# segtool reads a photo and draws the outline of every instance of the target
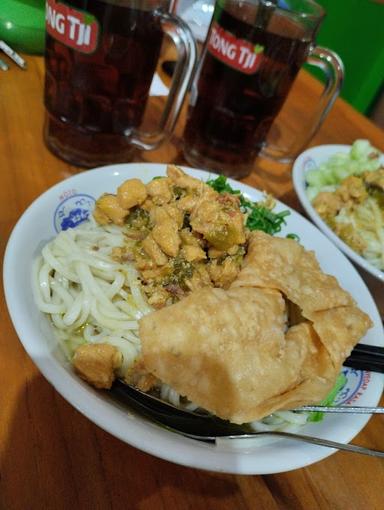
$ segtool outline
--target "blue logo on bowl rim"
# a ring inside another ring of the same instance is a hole
[[[335,404],[337,405],[350,404],[358,400],[360,396],[364,393],[368,386],[371,380],[371,372],[367,371],[363,371],[351,368],[344,367],[341,372],[347,377],[347,381],[343,388],[339,391],[335,399]]]
[[[93,211],[96,200],[90,195],[81,193],[77,193],[72,195],[60,202],[55,211],[53,220],[54,228],[57,233],[64,231],[70,228],[74,228],[85,221],[87,221],[92,211]]]
[[[310,170],[316,170],[318,167],[315,160],[312,157],[308,156],[307,156],[302,163],[302,168],[304,172],[306,172]]]

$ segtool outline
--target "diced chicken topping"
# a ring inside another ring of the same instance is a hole
[[[334,227],[335,233],[345,242],[350,246],[357,252],[361,254],[363,253],[367,246],[366,243],[359,233],[354,229],[353,225],[346,223],[341,223],[335,222]]]
[[[168,176],[176,186],[190,190],[200,190],[204,185],[201,180],[190,176],[186,174],[178,167],[174,165],[169,165],[167,169],[167,174]]]
[[[167,178],[159,178],[157,179],[153,179],[147,186],[147,190],[148,194],[152,199],[154,204],[161,205],[165,204],[171,201],[172,197],[172,192],[170,186],[170,180]]]
[[[382,191],[384,191],[384,167],[381,167],[381,168],[375,171],[368,171],[363,174],[363,177],[367,185],[370,186],[380,189]]]
[[[157,266],[161,266],[165,265],[168,261],[168,259],[157,243],[154,239],[152,235],[149,235],[142,243],[142,247],[149,257],[154,261]]]
[[[181,210],[188,213],[192,211],[196,206],[199,201],[200,200],[198,195],[187,195],[183,197],[177,202],[177,207]]]
[[[178,300],[195,289],[211,286],[227,287],[236,275],[245,252],[246,234],[243,215],[238,197],[227,193],[219,193],[202,181],[186,174],[178,167],[171,165],[167,169],[167,177],[156,178],[145,185],[138,179],[128,179],[118,189],[116,195],[104,195],[97,201],[94,217],[100,224],[113,223],[126,226],[124,231],[130,247],[126,250],[120,247],[114,250],[114,258],[124,263],[127,251],[132,255],[143,284],[143,289],[150,304],[157,308]]]
[[[363,181],[360,177],[350,176],[342,181],[342,182],[338,189],[334,192],[320,192],[313,201],[313,205],[321,217],[327,222],[332,223],[335,216],[344,208],[350,208],[364,201],[368,195],[366,188]]]
[[[190,262],[199,261],[203,260],[207,258],[206,254],[203,249],[198,246],[186,245],[182,248],[182,255],[186,260]]]
[[[117,190],[117,198],[121,206],[125,209],[129,209],[136,206],[140,205],[144,202],[147,197],[147,191],[146,187],[142,181],[138,179],[134,178],[125,181]]]
[[[322,218],[326,219],[335,217],[343,206],[343,202],[341,198],[334,193],[328,192],[320,192],[315,198],[313,202],[314,207]]]
[[[208,267],[209,274],[215,286],[223,288],[229,288],[230,284],[235,280],[241,268],[236,264],[234,260],[228,257],[224,261],[222,264],[217,263],[217,261],[212,262]]]
[[[123,225],[124,220],[128,213],[128,211],[122,207],[116,196],[111,194],[104,194],[97,200],[95,208],[94,215],[95,220],[101,224],[114,223],[118,225]]]
[[[163,252],[172,257],[176,257],[178,254],[181,241],[180,237],[178,233],[178,226],[176,222],[170,218],[158,223],[154,227],[152,231],[152,235],[154,239],[158,244],[163,251]]]
[[[180,235],[183,245],[188,245],[192,246],[201,247],[202,243],[200,239],[196,237],[192,231],[187,228],[185,228],[180,231]]]
[[[361,203],[367,196],[367,192],[363,180],[359,177],[351,176],[345,179],[344,179],[337,191],[337,195],[341,198],[344,203],[348,203],[350,201]]]
[[[144,392],[148,392],[154,387],[159,384],[159,380],[153,375],[148,373],[148,372],[141,358],[129,370],[124,379],[129,384],[135,387]]]
[[[205,199],[197,205],[192,212],[190,218],[190,222],[193,229],[197,232],[201,233],[206,240],[215,248],[219,250],[227,250],[234,245],[241,244],[246,242],[243,216],[238,206],[231,200],[222,200],[222,196],[218,195],[215,200]]]
[[[73,365],[76,372],[85,380],[97,388],[104,389],[110,389],[115,378],[115,373],[122,363],[122,355],[116,347],[105,343],[99,344],[88,344],[82,345],[76,349],[73,359]]]

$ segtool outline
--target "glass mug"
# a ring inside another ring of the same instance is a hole
[[[319,5],[310,0],[246,0],[217,0],[209,31],[192,87],[190,102],[184,136],[184,155],[189,164],[199,168],[204,168],[236,178],[244,177],[250,173],[257,155],[261,155],[283,162],[289,162],[302,150],[315,133],[337,96],[343,79],[343,65],[338,56],[331,51],[315,46],[314,39],[325,12]],[[327,82],[321,98],[314,98],[318,103],[315,115],[298,135],[293,136],[282,132],[281,126],[273,126],[273,132],[279,134],[279,139],[288,138],[288,145],[269,145],[267,141],[272,125],[286,99],[297,74],[305,61],[317,66],[327,73]]]
[[[45,101],[46,113],[44,135],[46,144],[51,151],[63,159],[78,166],[90,167],[111,163],[123,162],[132,159],[135,148],[147,150],[157,147],[173,130],[192,76],[196,60],[196,45],[190,30],[184,22],[169,13],[169,0],[58,0],[47,0],[46,13],[46,55]],[[144,132],[140,129],[152,81],[157,65],[164,33],[168,34],[175,44],[178,52],[178,60],[168,99],[155,132]]]

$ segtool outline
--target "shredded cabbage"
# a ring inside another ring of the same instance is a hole
[[[381,183],[383,171],[381,163],[381,153],[366,140],[356,140],[348,153],[337,153],[332,156],[317,169],[309,171],[306,176],[307,184],[307,195],[320,215],[341,239],[378,269],[384,271],[384,189]],[[354,187],[359,180],[362,182],[362,190],[355,191]],[[371,183],[372,175],[377,175],[377,185]],[[365,188],[367,191],[366,198],[362,192]]]
[[[379,150],[372,146],[368,140],[356,140],[348,153],[339,152],[334,154],[325,162],[321,164],[316,169],[310,170],[306,173],[307,191],[308,198],[312,201],[320,191],[335,191],[339,183],[348,176],[355,175],[360,175],[365,171],[376,171],[380,166],[380,158],[382,154]]]

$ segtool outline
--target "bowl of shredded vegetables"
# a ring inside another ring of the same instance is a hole
[[[302,205],[310,219],[330,238],[333,243],[355,263],[376,278],[384,282],[384,158],[382,153],[367,140],[357,140],[351,145],[324,145],[311,148],[302,153],[295,162],[293,168],[293,181],[295,190]]]

